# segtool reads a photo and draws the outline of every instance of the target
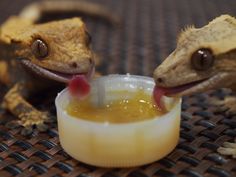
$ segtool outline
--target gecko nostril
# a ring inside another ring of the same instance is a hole
[[[78,66],[76,62],[72,62],[70,66],[73,68],[77,68],[77,66]]]
[[[93,63],[93,61],[91,57],[89,60],[90,65],[94,64]]]
[[[159,83],[163,83],[164,82],[163,78],[159,78],[161,77],[157,78],[157,82]]]

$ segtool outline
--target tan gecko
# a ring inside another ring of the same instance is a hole
[[[22,134],[30,134],[34,126],[44,132],[47,128],[45,122],[50,121],[49,115],[36,109],[26,99],[35,92],[40,92],[46,88],[55,86],[59,83],[67,83],[75,74],[84,74],[88,79],[92,77],[95,64],[95,58],[93,53],[90,48],[91,40],[84,23],[80,18],[73,18],[42,23],[37,23],[45,13],[62,12],[62,13],[76,11],[84,13],[87,15],[103,18],[111,22],[116,22],[117,18],[110,11],[99,5],[82,1],[57,1],[44,1],[27,6],[18,16],[13,16],[8,19],[0,27],[0,82],[6,85],[9,89],[3,99],[2,107],[8,110],[18,118],[17,124],[23,125],[25,127],[22,131]],[[11,122],[6,125],[15,128],[16,122]]]
[[[173,96],[182,96],[214,89],[223,88],[229,88],[236,92],[236,19],[228,15],[223,15],[211,21],[208,25],[201,28],[190,27],[181,33],[178,39],[176,48],[166,59],[162,64],[155,69],[154,73],[154,77],[157,87],[160,87],[164,91],[166,95]],[[227,113],[229,114],[236,113],[236,97],[228,97],[224,101],[220,101],[216,104],[225,105],[222,107],[228,108]],[[227,155],[232,155],[236,157],[236,143],[224,143],[224,147],[219,148],[218,152]]]

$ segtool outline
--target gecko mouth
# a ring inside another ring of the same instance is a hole
[[[21,61],[24,66],[28,68],[35,73],[40,76],[53,80],[60,82],[67,83],[74,77],[72,76],[79,75],[84,75],[89,80],[93,76],[95,69],[94,63],[89,69],[88,72],[79,73],[75,73],[71,74],[65,73],[44,68],[35,64],[28,60],[23,60]]]
[[[225,79],[227,75],[223,73],[221,73],[214,76],[200,80],[185,84],[173,87],[161,87],[157,86],[154,88],[158,91],[161,91],[164,95],[169,96],[183,96],[201,92],[217,88],[219,88],[223,85],[219,84]]]
[[[192,88],[197,85],[204,81],[205,80],[201,80],[193,82],[178,86],[174,87],[160,87],[158,88],[164,92],[166,96],[173,96],[178,94],[178,95],[183,92],[191,88]]]

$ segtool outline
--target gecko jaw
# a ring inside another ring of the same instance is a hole
[[[78,75],[85,75],[88,80],[91,78],[94,73],[95,69],[94,63],[89,69],[88,72],[84,73],[75,73],[71,74],[65,73],[60,72],[47,69],[37,65],[28,60],[22,60],[21,62],[24,66],[28,68],[35,73],[40,76],[53,80],[60,82],[67,83],[71,80],[73,76]]]
[[[174,97],[178,96],[177,97],[194,94],[194,93],[198,93],[210,90],[217,88],[221,88],[222,86],[222,80],[223,80],[229,76],[225,73],[219,73],[209,78],[197,81],[190,83],[185,84],[180,86],[165,88],[161,88],[165,93],[166,96]]]

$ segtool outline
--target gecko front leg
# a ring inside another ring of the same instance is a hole
[[[218,106],[220,110],[225,111],[226,115],[236,115],[236,97],[234,96],[227,96],[224,100],[220,101],[216,100],[211,102],[215,105]],[[232,158],[236,158],[236,143],[225,142],[221,148],[220,146],[217,150],[217,152],[223,155],[230,155],[234,157]]]
[[[235,157],[236,159],[236,143],[225,142],[224,144],[223,142],[223,147],[218,148],[217,151],[219,153],[223,155],[232,155],[234,159]]]
[[[4,107],[9,110],[12,114],[19,118],[18,122],[17,120],[16,122],[20,125],[24,126],[24,128],[21,133],[24,135],[27,135],[32,133],[33,127],[34,125],[40,131],[46,131],[48,127],[43,123],[48,121],[49,117],[47,113],[43,112],[41,112],[35,108],[29,103],[27,102],[23,96],[24,91],[27,89],[25,84],[23,83],[16,83],[7,93],[4,97],[3,102]],[[15,124],[12,122],[7,125],[12,125],[14,128]]]

